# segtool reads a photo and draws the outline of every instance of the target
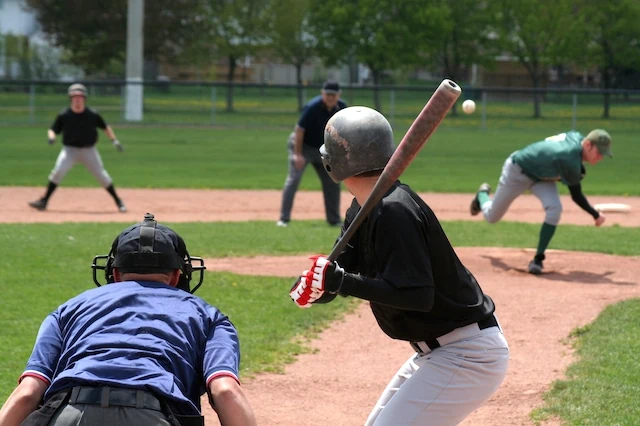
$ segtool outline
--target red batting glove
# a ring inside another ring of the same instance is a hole
[[[315,261],[314,262],[310,270],[311,274],[307,276],[307,282],[311,283],[311,288],[323,293],[326,291],[332,294],[335,294],[339,292],[342,286],[344,280],[345,272],[336,262],[330,262],[326,256],[318,255],[310,258]]]
[[[313,302],[322,296],[324,292],[316,290],[306,284],[308,283],[307,276],[311,273],[308,271],[304,271],[303,273],[294,284],[290,291],[290,296],[293,302],[300,308],[307,308],[311,307]]]

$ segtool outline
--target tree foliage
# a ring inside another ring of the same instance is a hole
[[[491,31],[491,25],[494,17],[490,8],[487,3],[476,0],[441,0],[440,4],[444,7],[447,12],[442,31],[437,35],[438,39],[433,41],[437,47],[433,55],[434,63],[443,71],[443,76],[460,83],[473,65],[485,67],[491,67],[495,62],[495,58],[499,53],[498,42]],[[455,105],[452,112],[456,114]]]
[[[227,111],[233,111],[233,83],[238,60],[246,56],[254,55],[267,44],[268,30],[267,19],[269,15],[268,10],[269,0],[202,0],[201,6],[198,10],[205,28],[200,35],[199,46],[212,46],[220,57],[226,57],[228,61],[227,80],[229,84],[227,92]]]
[[[539,88],[544,76],[550,66],[570,62],[576,52],[576,43],[580,41],[582,16],[574,13],[574,0],[520,0],[516,2],[508,0],[500,0],[492,3],[495,8],[495,31],[499,38],[502,49],[516,58],[526,69],[529,74],[534,88]],[[534,117],[540,117],[540,95],[534,94]]]
[[[585,46],[582,57],[583,65],[596,67],[600,71],[603,89],[618,88],[623,74],[631,70],[640,71],[640,20],[640,3],[636,0],[611,0],[604,2],[593,0],[580,0],[578,7],[581,15],[584,16]],[[610,94],[605,94],[603,98],[603,118],[610,118]]]
[[[371,72],[374,88],[374,105],[380,111],[381,107],[377,85],[382,83],[385,71],[403,69],[420,65],[427,65],[425,58],[435,47],[432,42],[442,30],[446,9],[434,1],[409,0],[400,2],[393,0],[355,0],[346,2],[342,0],[312,0],[310,27],[318,42],[318,54],[329,64],[347,63],[351,57],[366,65]],[[427,52],[426,56],[419,53]]]
[[[308,32],[309,22],[309,0],[272,0],[270,6],[269,27],[270,48],[284,63],[292,64],[296,69],[296,79],[298,86],[298,110],[302,110],[304,101],[302,87],[302,66],[315,54],[316,39]]]
[[[70,62],[82,68],[88,73],[99,73],[107,67],[112,60],[124,62],[126,53],[127,21],[127,0],[102,0],[97,3],[92,1],[74,0],[61,1],[55,0],[25,0],[28,9],[34,12],[43,32],[48,35],[55,45],[63,48],[67,51]],[[171,61],[179,55],[183,47],[192,42],[200,34],[197,30],[197,18],[193,13],[194,6],[198,0],[146,0],[145,5],[144,36],[144,54],[146,60],[161,59]]]

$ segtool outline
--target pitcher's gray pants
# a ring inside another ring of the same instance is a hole
[[[104,167],[99,153],[95,146],[83,148],[67,146],[64,145],[58,156],[54,167],[50,174],[48,180],[58,185],[73,166],[77,163],[82,163],[99,182],[105,188],[109,187],[112,183],[112,179]]]
[[[291,133],[288,140],[288,175],[285,181],[283,192],[281,208],[280,219],[285,222],[289,222],[291,218],[291,213],[293,206],[294,198],[306,167],[308,163],[311,163],[321,181],[323,193],[326,218],[327,222],[331,224],[336,224],[341,222],[340,208],[340,184],[336,184],[326,172],[322,163],[321,157],[318,149],[303,145],[303,155],[306,161],[304,166],[301,170],[297,170],[293,161],[295,133]]]
[[[540,181],[536,182],[524,174],[520,166],[512,161],[513,153],[505,161],[496,191],[493,200],[484,203],[481,207],[485,220],[490,223],[496,223],[502,218],[512,203],[519,195],[523,194],[526,190],[530,190],[541,202],[545,211],[545,217],[544,222],[554,226],[559,223],[562,211],[562,206],[555,181]]]

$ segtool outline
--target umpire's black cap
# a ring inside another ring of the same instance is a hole
[[[341,90],[338,82],[333,80],[327,80],[323,85],[322,91],[325,93],[332,94],[337,94],[341,92]]]
[[[153,214],[147,213],[143,221],[124,230],[117,238],[112,248],[114,252],[114,259],[113,266],[124,272],[148,273],[165,272],[183,268],[186,254],[186,246],[181,237],[171,229],[156,222]]]

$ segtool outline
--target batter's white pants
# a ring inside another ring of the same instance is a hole
[[[496,223],[502,218],[514,200],[523,193],[528,190],[539,199],[545,211],[545,217],[544,222],[554,226],[559,223],[562,211],[562,206],[555,181],[542,181],[536,182],[523,173],[521,167],[512,161],[512,155],[505,160],[496,191],[493,200],[484,203],[481,207],[485,220],[490,223]]]
[[[67,146],[64,145],[58,156],[54,167],[50,174],[48,180],[58,185],[73,166],[77,163],[82,163],[99,182],[105,188],[109,187],[112,183],[112,179],[104,167],[99,153],[95,146],[83,148]]]
[[[509,353],[508,345],[500,328],[493,327],[478,331],[475,336],[446,344],[427,354],[413,354],[397,372],[385,389],[366,422],[366,426],[442,426],[457,425],[473,411],[483,405],[498,388],[506,375],[508,365]]]

